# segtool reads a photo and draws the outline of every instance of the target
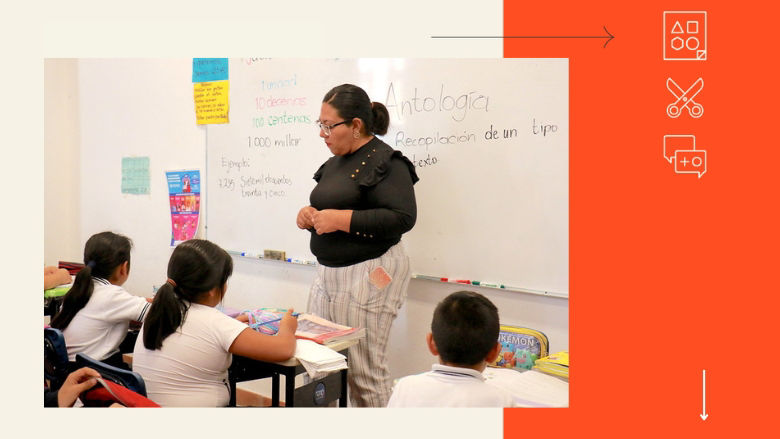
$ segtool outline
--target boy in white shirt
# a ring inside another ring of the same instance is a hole
[[[498,342],[499,322],[497,308],[485,297],[475,292],[460,291],[451,294],[438,304],[434,312],[431,328],[432,332],[427,334],[427,344],[431,353],[439,357],[440,364],[434,364],[431,371],[401,378],[396,385],[388,403],[388,407],[511,407],[513,399],[509,392],[486,383],[482,373],[487,364],[494,361],[501,349]]]

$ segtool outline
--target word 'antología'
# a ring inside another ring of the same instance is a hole
[[[488,112],[490,97],[473,91],[464,92],[455,96],[445,92],[445,84],[440,85],[438,96],[434,94],[423,95],[415,86],[411,97],[396,94],[395,87],[391,81],[388,88],[385,104],[389,111],[395,112],[398,119],[403,119],[404,115],[411,116],[416,113],[427,112],[451,112],[452,119],[459,122],[465,119],[469,111],[481,111]]]

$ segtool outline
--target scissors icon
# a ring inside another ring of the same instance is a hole
[[[676,118],[680,116],[683,108],[687,108],[691,117],[698,118],[702,116],[703,112],[703,106],[692,99],[703,89],[703,79],[699,78],[684,92],[673,79],[668,78],[666,84],[668,89],[676,99],[676,101],[668,105],[666,111],[669,117]]]

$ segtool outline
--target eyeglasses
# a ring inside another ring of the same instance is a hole
[[[326,136],[330,136],[331,134],[331,130],[335,127],[340,125],[350,123],[348,122],[351,122],[346,120],[341,122],[330,125],[326,125],[321,122],[319,120],[314,123],[318,126],[319,129],[323,131]]]

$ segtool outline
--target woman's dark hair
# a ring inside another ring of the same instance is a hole
[[[107,231],[96,234],[90,237],[85,244],[84,255],[85,267],[80,270],[76,277],[73,285],[64,297],[61,309],[51,321],[51,326],[61,330],[65,329],[80,310],[88,303],[94,289],[92,277],[109,279],[117,268],[126,261],[129,265],[132,243],[130,239],[122,235]]]
[[[168,280],[158,289],[143,325],[143,344],[147,349],[154,350],[161,348],[164,340],[184,323],[190,304],[197,300],[199,296],[217,287],[223,288],[232,273],[233,267],[232,259],[226,251],[210,241],[198,239],[191,239],[180,244],[175,248],[170,258],[167,270]]]
[[[366,92],[360,87],[350,84],[342,84],[330,90],[323,99],[323,103],[327,103],[337,110],[341,117],[351,122],[354,118],[358,118],[362,120],[365,126],[365,134],[369,135],[374,134],[382,135],[386,134],[389,124],[389,113],[386,107],[382,103],[370,101]]]

